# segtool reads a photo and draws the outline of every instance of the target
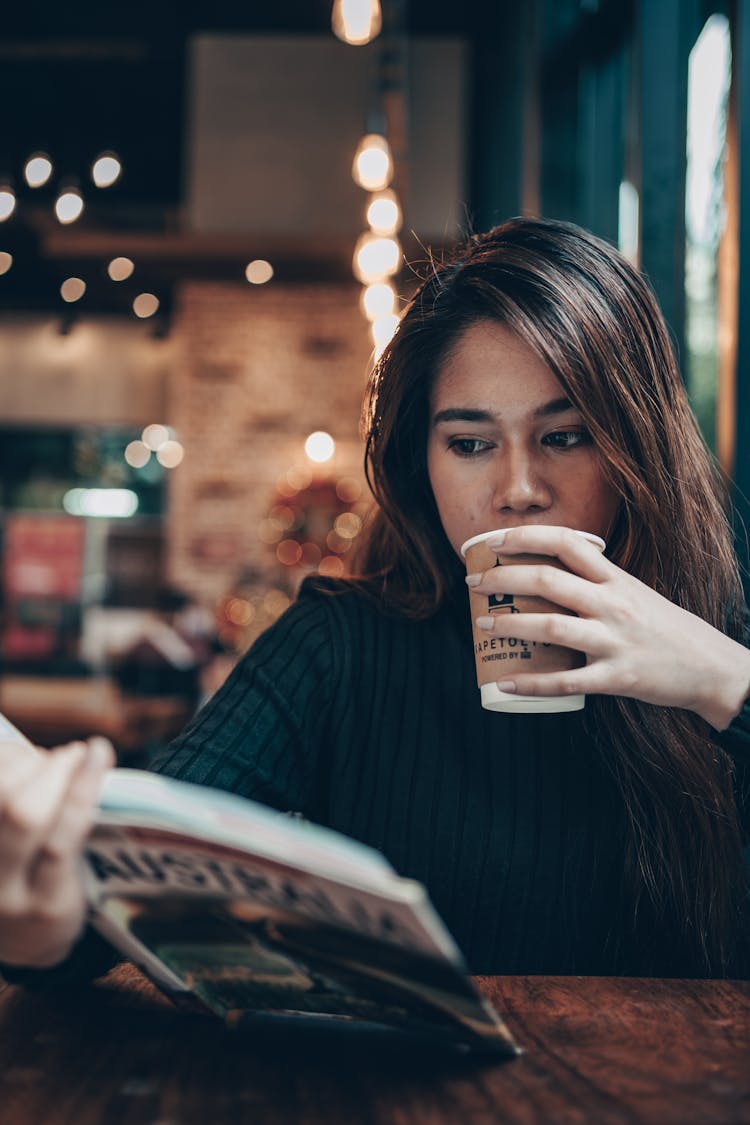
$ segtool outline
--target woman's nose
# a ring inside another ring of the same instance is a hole
[[[526,450],[505,450],[497,461],[496,478],[494,484],[494,507],[496,511],[516,511],[543,510],[549,507],[552,501],[551,490],[534,459]]]

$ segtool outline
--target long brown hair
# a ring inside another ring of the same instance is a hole
[[[515,219],[472,239],[447,261],[435,264],[407,308],[396,334],[373,371],[364,412],[367,475],[378,505],[358,556],[364,586],[395,611],[417,618],[429,617],[457,590],[462,570],[442,528],[428,478],[426,456],[430,392],[443,359],[460,334],[481,318],[499,321],[522,337],[549,366],[582,416],[599,451],[604,475],[622,499],[606,552],[614,562],[669,599],[740,641],[743,636],[742,588],[720,481],[689,406],[663,318],[647,282],[610,246],[571,224],[537,219]],[[647,965],[649,940],[670,951],[675,972],[722,974],[732,971],[743,888],[740,833],[730,760],[712,741],[707,723],[689,711],[651,706],[631,698],[590,697],[586,721],[620,786],[629,827],[625,871],[632,935],[642,942]]]

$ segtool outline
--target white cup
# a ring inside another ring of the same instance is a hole
[[[495,637],[477,627],[476,617],[500,614],[550,613],[575,615],[572,611],[538,597],[502,594],[489,595],[469,589],[469,596],[477,677],[482,706],[487,709],[500,712],[551,713],[581,710],[585,705],[585,695],[551,696],[527,696],[502,692],[497,686],[497,680],[512,679],[515,673],[560,671],[582,666],[585,662],[585,655],[572,649],[541,642],[525,641],[519,638]],[[497,534],[497,530],[476,535],[462,544],[461,553],[467,563],[467,573],[476,573],[499,567],[518,565],[543,565],[567,569],[557,557],[538,554],[509,554],[500,561],[496,552],[487,546],[486,540]],[[603,552],[606,544],[599,536],[583,531],[575,531]],[[523,631],[519,620],[519,635]]]

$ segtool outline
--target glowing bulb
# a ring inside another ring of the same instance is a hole
[[[126,257],[116,257],[110,261],[107,270],[110,279],[114,281],[121,281],[125,280],[131,276],[134,270],[134,264],[132,260]]]
[[[271,280],[274,272],[270,263],[261,259],[257,259],[250,262],[245,269],[245,275],[248,282],[252,284],[263,284]]]
[[[396,195],[390,188],[373,195],[368,204],[366,212],[366,218],[372,230],[379,234],[387,235],[396,234],[400,228],[402,222],[401,209]]]
[[[154,451],[158,450],[170,440],[170,432],[166,426],[159,424],[150,424],[144,428],[141,436],[141,440],[147,448]]]
[[[59,195],[55,205],[55,213],[58,219],[61,224],[68,224],[77,220],[80,216],[84,208],[83,200],[79,192],[75,189],[69,189]]]
[[[361,310],[368,320],[373,321],[379,317],[394,314],[396,304],[396,292],[390,284],[385,282],[378,282],[367,285],[363,290],[360,299]]]
[[[93,163],[91,171],[92,179],[96,186],[100,188],[105,188],[111,186],[120,176],[122,168],[119,158],[113,153],[102,153]]]
[[[0,222],[8,219],[15,209],[16,203],[16,198],[14,193],[10,187],[7,186],[0,188]]]
[[[385,137],[379,134],[368,134],[361,139],[357,148],[353,162],[352,173],[354,180],[360,187],[373,192],[382,190],[388,186],[393,174],[393,163],[390,147]]]
[[[401,264],[401,248],[397,238],[377,236],[372,232],[367,232],[359,237],[355,248],[353,262],[353,271],[358,280],[364,284],[382,281],[386,278],[397,273]]]
[[[335,443],[330,434],[322,431],[317,431],[310,434],[306,440],[305,445],[305,453],[310,460],[316,463],[322,463],[330,460],[335,451]]]
[[[68,303],[72,303],[81,299],[86,291],[86,284],[81,278],[75,277],[69,277],[60,285],[60,292],[62,299]]]
[[[134,314],[139,318],[147,318],[154,315],[159,307],[159,299],[153,294],[145,292],[136,296],[133,301],[132,306]]]
[[[5,251],[0,251],[0,276],[8,272],[12,266],[13,262],[13,256],[9,253]]]
[[[351,45],[364,45],[376,37],[382,28],[382,16],[380,0],[335,0],[332,12],[332,30],[339,39]]]
[[[66,492],[62,501],[64,509],[68,514],[98,517],[128,518],[135,514],[139,503],[138,496],[132,491],[127,489],[85,488],[74,488]]]
[[[30,187],[35,188],[43,186],[50,178],[52,171],[52,163],[46,154],[42,153],[34,153],[27,161],[24,170],[24,175],[27,183]]]

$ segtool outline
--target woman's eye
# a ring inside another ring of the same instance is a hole
[[[591,439],[587,430],[569,430],[567,431],[555,431],[548,434],[543,438],[543,443],[554,448],[563,449],[573,448],[580,445],[590,443]]]
[[[470,438],[454,438],[449,441],[448,448],[458,455],[464,457],[471,457],[483,452],[490,447],[490,443],[480,439]]]

